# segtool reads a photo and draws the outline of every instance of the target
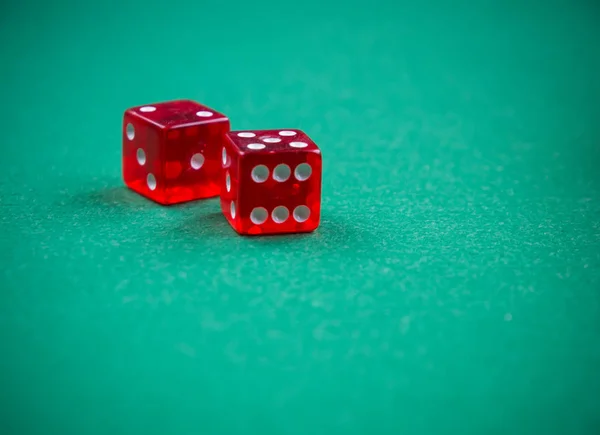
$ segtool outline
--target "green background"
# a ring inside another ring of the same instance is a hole
[[[0,117],[2,124],[0,166],[0,425],[6,434],[576,434],[599,433],[600,416],[600,6],[594,1],[349,1],[165,2],[155,1],[51,2],[3,1],[0,13]],[[120,118],[127,107],[178,98],[192,98],[229,115],[234,129],[301,128],[323,149],[322,225],[314,234],[263,238],[238,237],[221,216],[217,199],[164,208],[126,191],[120,177]]]

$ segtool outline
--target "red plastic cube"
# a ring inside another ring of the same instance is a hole
[[[258,235],[309,232],[314,231],[320,223],[322,157],[319,148],[303,131],[291,130],[280,130],[233,131],[226,134],[226,140],[221,152],[221,163],[223,167],[221,178],[221,204],[223,213],[231,225],[238,233],[246,235]]]
[[[123,148],[122,165],[124,182],[130,188],[140,194],[163,205],[167,205],[216,196],[220,193],[220,155],[224,142],[224,134],[230,130],[230,122],[226,116],[196,102],[188,100],[178,100],[131,108],[125,111],[123,122]]]

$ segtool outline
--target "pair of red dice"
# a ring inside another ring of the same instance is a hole
[[[321,175],[322,163],[321,152],[314,142],[302,131],[294,129],[230,131],[230,121],[226,116],[196,102],[188,100],[178,100],[131,108],[125,111],[123,122],[123,176],[125,184],[134,191],[162,205],[169,205],[220,195],[222,212],[237,233],[251,235],[308,232],[315,230],[320,222]]]

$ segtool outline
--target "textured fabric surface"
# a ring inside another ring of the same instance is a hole
[[[600,84],[600,7],[593,1],[450,1],[240,2],[79,1],[46,2],[5,2],[0,9],[0,118],[2,122],[0,165],[0,426],[5,434],[407,434],[598,434],[600,377]],[[247,239],[236,235],[222,216],[216,199],[166,208],[140,198],[122,187],[120,161],[121,116],[127,106],[188,97],[228,114],[234,129],[302,128],[320,145],[324,157],[322,225],[315,234]]]

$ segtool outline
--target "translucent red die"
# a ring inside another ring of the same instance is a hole
[[[303,131],[291,130],[275,130],[233,131],[226,134],[226,140],[221,152],[221,163],[223,170],[221,177],[221,204],[223,213],[231,225],[238,233],[246,235],[258,235],[309,232],[314,231],[320,224],[322,155],[319,148]]]
[[[224,142],[224,134],[230,130],[230,122],[226,116],[194,101],[188,100],[176,100],[131,108],[125,111],[123,119],[122,134],[123,141],[122,170],[125,184],[134,191],[160,204],[167,205],[216,196],[220,193],[221,164],[220,157]]]

